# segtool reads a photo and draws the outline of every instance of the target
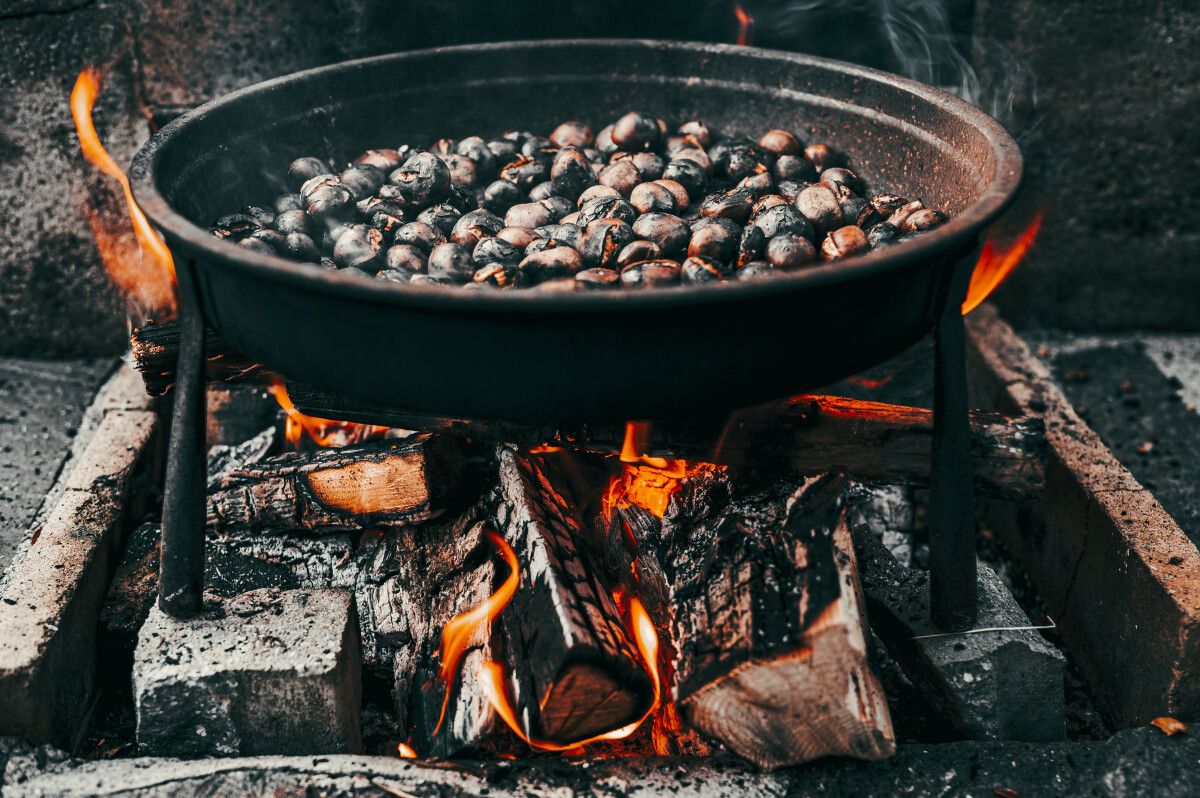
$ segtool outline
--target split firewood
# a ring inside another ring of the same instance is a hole
[[[934,417],[931,410],[830,396],[806,395],[736,411],[726,418],[658,421],[641,426],[645,433],[636,443],[640,454],[733,466],[776,467],[803,475],[816,475],[831,470],[843,471],[863,483],[929,487]],[[620,453],[627,439],[625,424],[589,424],[567,427],[550,424],[465,420],[409,413],[292,383],[288,393],[301,411],[314,416],[411,429],[441,432],[531,447],[550,445],[603,454]],[[1044,481],[1046,450],[1043,421],[1034,417],[1009,418],[997,413],[971,412],[972,468],[976,491],[982,496],[1022,502],[1039,497]]]
[[[148,323],[131,331],[131,348],[134,365],[142,376],[148,395],[159,396],[169,393],[174,384],[181,334],[177,321]],[[235,350],[210,328],[205,328],[205,375],[208,382],[236,381],[261,375],[265,371],[263,367]]]
[[[643,596],[664,595],[673,650],[673,692],[686,723],[766,770],[833,755],[875,760],[892,754],[894,741],[885,695],[870,665],[857,573],[841,502],[843,479],[828,474],[808,480],[792,494],[780,484],[750,490],[739,480],[703,479],[689,497],[687,484],[672,500],[664,520],[623,508],[618,523],[641,527],[626,530],[638,543],[638,576]]]
[[[583,523],[564,489],[555,485],[551,473],[535,460],[524,457],[508,446],[499,448],[499,480],[494,517],[498,529],[513,548],[521,565],[521,585],[502,617],[508,662],[511,666],[509,684],[515,715],[527,737],[562,744],[583,740],[637,721],[650,709],[654,688],[609,591],[599,580],[596,567],[579,544]]]
[[[207,524],[214,529],[241,526],[332,531],[417,523],[438,516],[457,486],[463,459],[455,438],[420,434],[401,439],[387,439],[360,445],[280,454],[246,465],[235,464],[211,478],[208,485]]]

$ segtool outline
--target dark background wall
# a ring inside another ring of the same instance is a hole
[[[1108,0],[745,0],[756,19],[756,44],[855,60],[963,91],[1007,123],[1021,141],[1029,163],[1029,181],[1021,204],[1001,228],[1017,228],[1040,205],[1047,212],[1037,249],[997,297],[1007,315],[1021,324],[1081,329],[1200,328],[1196,219],[1199,163],[1195,131],[1200,114],[1200,6],[1187,0],[1140,3]],[[141,107],[196,103],[255,81],[303,68],[393,50],[484,40],[581,36],[637,36],[732,42],[737,30],[732,0],[651,3],[613,0],[603,3],[447,0],[241,0],[9,0],[0,9],[0,167],[0,354],[80,355],[121,350],[125,343],[125,307],[100,268],[85,210],[99,204],[102,222],[120,223],[110,184],[82,162],[66,103],[70,88],[83,65],[109,65],[109,81],[95,117],[116,160],[126,163],[147,133]]]

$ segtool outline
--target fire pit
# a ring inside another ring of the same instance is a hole
[[[442,49],[365,60],[299,74],[243,90],[186,115],[162,131],[138,156],[130,173],[135,195],[177,256],[183,330],[164,520],[161,604],[176,614],[198,610],[203,538],[202,370],[205,323],[243,353],[292,379],[387,407],[461,417],[568,422],[709,415],[829,382],[881,361],[937,327],[934,441],[934,618],[945,628],[965,628],[974,620],[975,576],[961,304],[982,232],[1010,201],[1020,178],[1020,157],[1003,128],[972,106],[928,87],[862,68],[794,55],[720,46],[653,42],[590,41],[525,43]],[[615,116],[631,106],[672,118],[702,115],[730,133],[749,133],[766,124],[811,134],[856,154],[857,171],[867,180],[928,201],[952,213],[951,221],[915,242],[755,284],[699,287],[685,292],[613,296],[449,296],[419,293],[295,265],[212,238],[204,226],[227,209],[260,201],[255,174],[282,173],[296,156],[342,147],[366,149],[384,132],[413,139],[511,127],[546,127],[565,117]],[[647,328],[669,331],[670,352],[646,344]]]

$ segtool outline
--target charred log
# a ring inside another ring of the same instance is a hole
[[[534,460],[523,457],[507,446],[499,449],[499,486],[494,514],[497,527],[515,551],[521,564],[521,586],[502,618],[511,676],[510,689],[516,716],[527,736],[562,744],[586,739],[637,721],[651,707],[653,688],[609,591],[599,580],[596,568],[579,543],[583,524],[563,489],[556,486],[551,473]]]
[[[150,322],[131,332],[131,347],[134,364],[143,378],[148,395],[159,396],[168,393],[174,385],[176,365],[181,335],[177,321]],[[210,328],[205,328],[206,378],[209,382],[236,381],[260,375],[265,371],[263,367],[234,349]]]
[[[737,411],[727,419],[657,421],[648,425],[644,439],[638,442],[641,454],[734,466],[779,467],[801,475],[817,475],[836,468],[865,483],[929,487],[933,422],[931,410],[830,396],[807,395]],[[455,419],[405,412],[290,383],[289,393],[302,412],[317,416],[400,428],[447,432],[483,440],[504,441],[527,447],[550,445],[608,454],[621,452],[626,433],[625,425],[580,425],[574,427]],[[1033,417],[1008,418],[996,413],[972,412],[971,417],[973,477],[979,495],[1023,502],[1039,496],[1043,485],[1046,448],[1043,421]]]
[[[853,552],[842,517],[842,478],[826,475],[809,480],[791,495],[781,484],[748,488],[743,479],[707,475],[684,486],[661,521],[635,507],[621,508],[612,518],[628,542],[636,540],[639,587],[648,604],[661,596],[666,605],[649,611],[671,632],[673,692],[688,725],[716,739],[762,768],[776,768],[832,754],[872,759],[889,755],[894,747],[885,696],[870,666]]]
[[[208,526],[216,530],[236,526],[333,531],[416,523],[438,516],[457,486],[463,461],[455,440],[447,436],[414,435],[403,439],[388,439],[361,445],[307,452],[290,452],[261,459],[249,465],[234,465],[209,479],[208,491]]]

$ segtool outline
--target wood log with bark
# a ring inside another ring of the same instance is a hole
[[[637,453],[733,466],[775,467],[804,475],[815,475],[836,469],[864,483],[929,487],[934,417],[931,410],[833,396],[805,395],[736,411],[719,419],[682,419],[652,422],[638,428],[644,432],[636,442]],[[456,419],[403,412],[289,382],[289,394],[302,412],[323,417],[402,428],[444,432],[484,440],[503,441],[531,448],[546,445],[602,454],[621,453],[628,437],[626,424],[590,424],[570,426]],[[1015,501],[1036,499],[1043,488],[1046,448],[1043,422],[1035,417],[1008,418],[998,413],[971,412],[973,478],[978,495]]]
[[[870,664],[857,573],[841,503],[843,479],[828,474],[807,481],[791,494],[780,483],[750,489],[736,477],[728,484],[708,476],[677,494],[662,522],[633,508],[622,508],[614,523],[637,527],[628,537],[638,541],[637,569],[644,596],[661,596],[663,603],[650,612],[666,619],[673,647],[673,692],[687,723],[766,770],[833,754],[874,760],[889,755],[895,748],[885,696]]]
[[[174,321],[148,323],[131,331],[131,349],[135,367],[142,376],[148,393],[153,396],[160,396],[169,392],[174,384],[181,334],[178,324]],[[234,349],[211,328],[205,327],[205,375],[208,382],[232,382],[262,375],[266,371],[262,366]]]
[[[207,521],[209,528],[222,529],[234,526],[333,531],[417,523],[438,516],[457,487],[464,460],[456,439],[449,436],[418,434],[399,439],[388,439],[352,446],[286,453],[260,459],[249,465],[232,464],[210,478],[207,493]]]

